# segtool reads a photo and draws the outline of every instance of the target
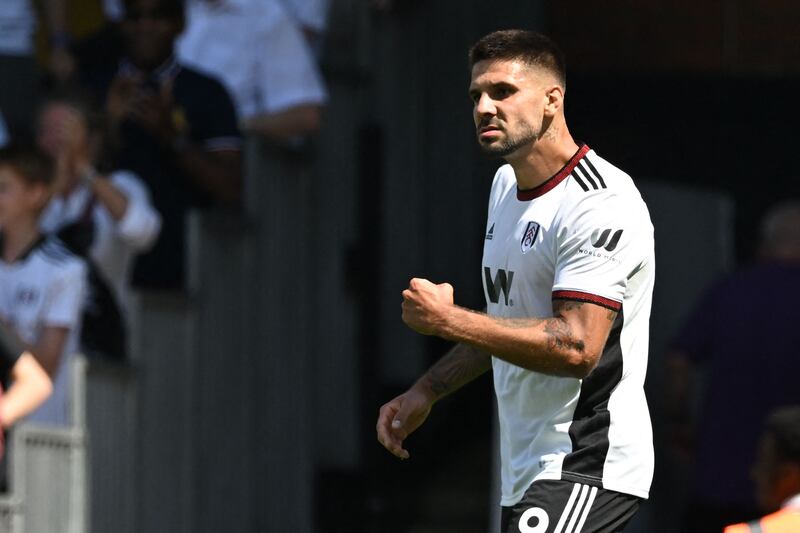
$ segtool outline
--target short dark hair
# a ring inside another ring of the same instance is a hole
[[[551,72],[563,86],[566,86],[566,65],[564,55],[555,43],[544,35],[533,31],[514,29],[497,31],[487,34],[475,43],[469,51],[469,65],[471,69],[477,62],[485,60],[521,60],[529,65],[543,68]]]
[[[49,187],[53,182],[54,177],[51,159],[44,154],[34,146],[29,144],[13,144],[0,149],[0,167],[4,167],[11,168],[28,186],[37,185],[42,185]]]
[[[765,433],[771,436],[776,447],[776,451],[781,459],[793,462],[800,464],[800,405],[782,407],[774,411],[768,416],[765,426]]]

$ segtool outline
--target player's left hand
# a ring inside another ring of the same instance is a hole
[[[422,334],[429,335],[438,335],[445,321],[448,310],[454,305],[453,288],[449,283],[435,284],[426,279],[418,278],[412,278],[408,288],[402,292],[403,299],[402,306],[402,319],[409,327]]]

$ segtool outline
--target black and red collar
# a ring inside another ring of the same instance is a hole
[[[545,194],[554,188],[573,172],[575,167],[580,161],[590,150],[589,146],[585,144],[580,144],[578,150],[560,170],[544,182],[534,188],[521,190],[517,187],[517,199],[521,201],[529,201],[539,197]]]

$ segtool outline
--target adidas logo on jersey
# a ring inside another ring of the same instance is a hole
[[[486,234],[485,240],[492,240],[493,238],[494,226],[495,228],[494,222]]]
[[[606,189],[607,186],[603,178],[588,158],[583,158],[576,166],[571,175],[575,181],[585,192],[592,190]]]

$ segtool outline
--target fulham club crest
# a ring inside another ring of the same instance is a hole
[[[532,248],[536,241],[539,232],[540,226],[537,222],[529,221],[521,240],[521,250],[523,254],[527,253]]]

